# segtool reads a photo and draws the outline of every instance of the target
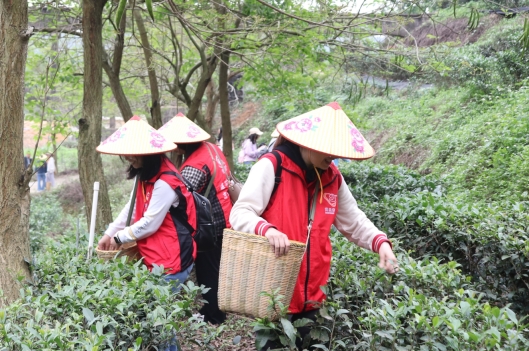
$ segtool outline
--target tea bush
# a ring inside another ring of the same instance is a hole
[[[49,193],[45,193],[38,196],[33,197],[31,201],[29,226],[30,244],[32,252],[38,251],[46,240],[46,237],[51,234],[58,234],[63,226],[63,215],[61,207],[56,195]]]
[[[34,267],[35,283],[21,290],[21,298],[6,308],[0,310],[0,351],[35,350],[148,350],[153,346],[160,345],[173,337],[175,333],[186,328],[190,323],[194,299],[201,289],[188,282],[181,293],[175,294],[171,291],[171,286],[163,283],[161,278],[162,270],[157,269],[150,273],[142,263],[127,264],[124,258],[111,262],[103,262],[94,258],[87,262],[85,258],[85,252],[77,250],[69,239],[64,237],[61,244],[57,242],[39,257]],[[205,324],[195,321],[199,327]]]
[[[401,271],[394,275],[386,275],[377,265],[378,257],[349,243],[340,234],[332,233],[333,251],[331,274],[328,286],[322,287],[329,297],[321,309],[315,323],[301,320],[291,324],[286,319],[275,323],[265,319],[257,319],[254,329],[262,334],[265,329],[265,339],[278,339],[285,346],[284,350],[293,350],[292,341],[297,333],[297,327],[312,324],[310,350],[459,350],[520,350],[529,347],[529,325],[508,307],[501,308],[488,303],[482,294],[476,291],[471,279],[461,274],[460,265],[453,261],[442,264],[435,257],[416,260],[401,252],[397,254]],[[282,303],[272,296],[277,308],[281,309]]]
[[[515,309],[529,311],[525,302],[529,297],[529,242],[528,231],[529,221],[528,202],[506,202],[495,204],[471,203],[456,197],[448,197],[439,181],[435,181],[431,177],[421,178],[418,173],[397,167],[375,165],[371,163],[345,165],[342,171],[361,207],[372,221],[392,238],[398,238],[408,250],[412,250],[415,257],[421,257],[433,255],[444,260],[455,260],[461,264],[464,272],[473,276],[481,290],[490,299],[504,305],[510,301]],[[399,192],[395,186],[403,190]]]
[[[331,297],[326,308],[322,310],[320,322],[325,321],[325,327],[333,326],[334,335],[325,333],[323,327],[313,333],[324,336],[322,341],[326,341],[326,336],[335,338],[335,346],[340,339],[345,345],[344,350],[470,350],[493,349],[512,350],[525,349],[529,345],[527,325],[508,307],[500,308],[491,306],[473,286],[469,277],[462,275],[457,262],[442,264],[434,258],[413,259],[406,254],[398,253],[400,272],[393,276],[383,274],[376,264],[378,257],[358,248],[354,248],[341,237],[335,237],[333,244],[333,266],[328,290]]]

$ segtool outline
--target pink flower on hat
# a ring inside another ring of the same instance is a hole
[[[354,127],[353,126],[350,130],[350,134],[353,136],[352,145],[356,151],[363,153],[364,151],[364,139],[360,132]]]
[[[108,138],[101,143],[103,145],[107,144],[108,143],[113,143],[117,141],[121,138],[125,136],[125,134],[124,132],[128,129],[125,127],[123,127],[119,129]]]
[[[193,138],[200,134],[200,130],[194,126],[192,125],[191,124],[188,128],[188,129],[187,133],[186,133],[188,137]]]
[[[150,143],[153,147],[158,148],[162,148],[164,141],[165,143],[165,138],[160,134],[154,130],[152,131],[151,132],[151,139]]]
[[[286,124],[285,123],[284,130],[292,130],[294,125],[296,124],[296,121],[292,121],[290,122]]]
[[[295,124],[295,128],[301,132],[306,132],[311,130],[312,126],[312,121],[308,118],[303,118]]]

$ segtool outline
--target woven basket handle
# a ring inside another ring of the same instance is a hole
[[[133,208],[134,208],[137,191],[139,180],[139,175],[136,175],[135,180],[134,187],[132,195],[130,202],[129,210],[126,223],[126,227],[130,226],[130,224],[132,216]]]

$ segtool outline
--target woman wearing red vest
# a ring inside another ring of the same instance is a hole
[[[177,292],[180,288],[176,286],[185,281],[193,267],[193,263],[196,256],[196,246],[188,227],[196,228],[196,212],[193,196],[178,177],[178,170],[163,153],[176,149],[175,143],[165,140],[161,134],[135,115],[125,124],[97,147],[97,151],[107,154],[119,155],[129,162],[128,179],[137,178],[136,197],[132,205],[130,200],[113,223],[111,223],[98,244],[99,250],[115,250],[125,243],[136,242],[138,250],[143,258],[143,262],[151,271],[154,266],[162,266],[166,271],[164,280],[175,284],[173,291]],[[165,351],[177,351],[176,336],[161,348]],[[126,226],[130,206],[134,206],[130,225]],[[189,226],[183,224],[181,220],[186,220]]]
[[[198,283],[211,289],[202,296],[207,302],[199,311],[204,317],[204,321],[216,324],[223,323],[226,318],[225,313],[218,308],[218,295],[219,273],[222,244],[222,234],[224,228],[230,228],[229,217],[232,207],[231,201],[228,191],[229,184],[228,179],[230,172],[227,161],[222,152],[217,146],[206,141],[212,137],[182,114],[180,113],[159,129],[160,133],[167,139],[177,144],[176,152],[179,156],[177,164],[182,174],[191,184],[197,192],[207,197],[211,204],[214,224],[219,239],[216,248],[204,252],[198,251],[195,263],[195,269]]]
[[[332,224],[349,240],[362,247],[378,253],[380,257],[380,267],[393,274],[398,268],[391,244],[386,235],[376,228],[359,208],[340,172],[332,162],[334,158],[365,159],[374,156],[374,151],[336,102],[278,124],[276,129],[280,134],[272,153],[265,154],[252,168],[238,200],[234,205],[230,218],[233,229],[267,237],[276,256],[287,254],[290,240],[308,243],[289,308],[292,321],[303,318],[314,319],[319,305],[326,297],[319,287],[326,285],[329,277],[332,249],[329,235]],[[310,332],[310,328],[297,328],[302,338],[297,340],[297,346],[301,351],[303,340]],[[270,340],[266,345],[258,345],[263,350],[282,346]]]
[[[192,234],[176,217],[186,218],[192,229],[196,227],[196,215],[193,197],[176,175],[177,169],[163,153],[175,149],[175,145],[165,139],[153,128],[135,115],[129,121],[103,142],[97,149],[100,153],[119,155],[129,162],[128,179],[139,177],[134,204],[131,225],[125,226],[131,204],[129,201],[114,222],[110,224],[98,244],[100,250],[115,250],[122,244],[135,242],[146,266],[151,270],[154,265],[163,266],[166,271],[165,281],[178,280],[181,284],[185,281],[193,266],[196,250]]]

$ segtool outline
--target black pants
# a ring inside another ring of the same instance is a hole
[[[198,284],[210,288],[210,289],[207,293],[203,294],[203,298],[208,302],[199,311],[204,317],[204,321],[214,324],[220,324],[224,322],[226,318],[226,314],[219,309],[218,302],[218,296],[219,274],[221,254],[222,244],[222,236],[220,241],[215,249],[203,252],[198,252],[195,262],[195,270]]]
[[[318,309],[289,315],[291,323],[300,319],[307,318],[315,322]],[[297,329],[299,333],[301,338],[296,338],[296,346],[300,351],[303,350],[302,345],[303,347],[303,342],[308,335],[310,334],[311,326],[305,326],[303,327],[298,327]],[[273,341],[268,341],[263,348],[258,351],[265,351],[269,349],[277,349],[283,347],[278,339]]]

